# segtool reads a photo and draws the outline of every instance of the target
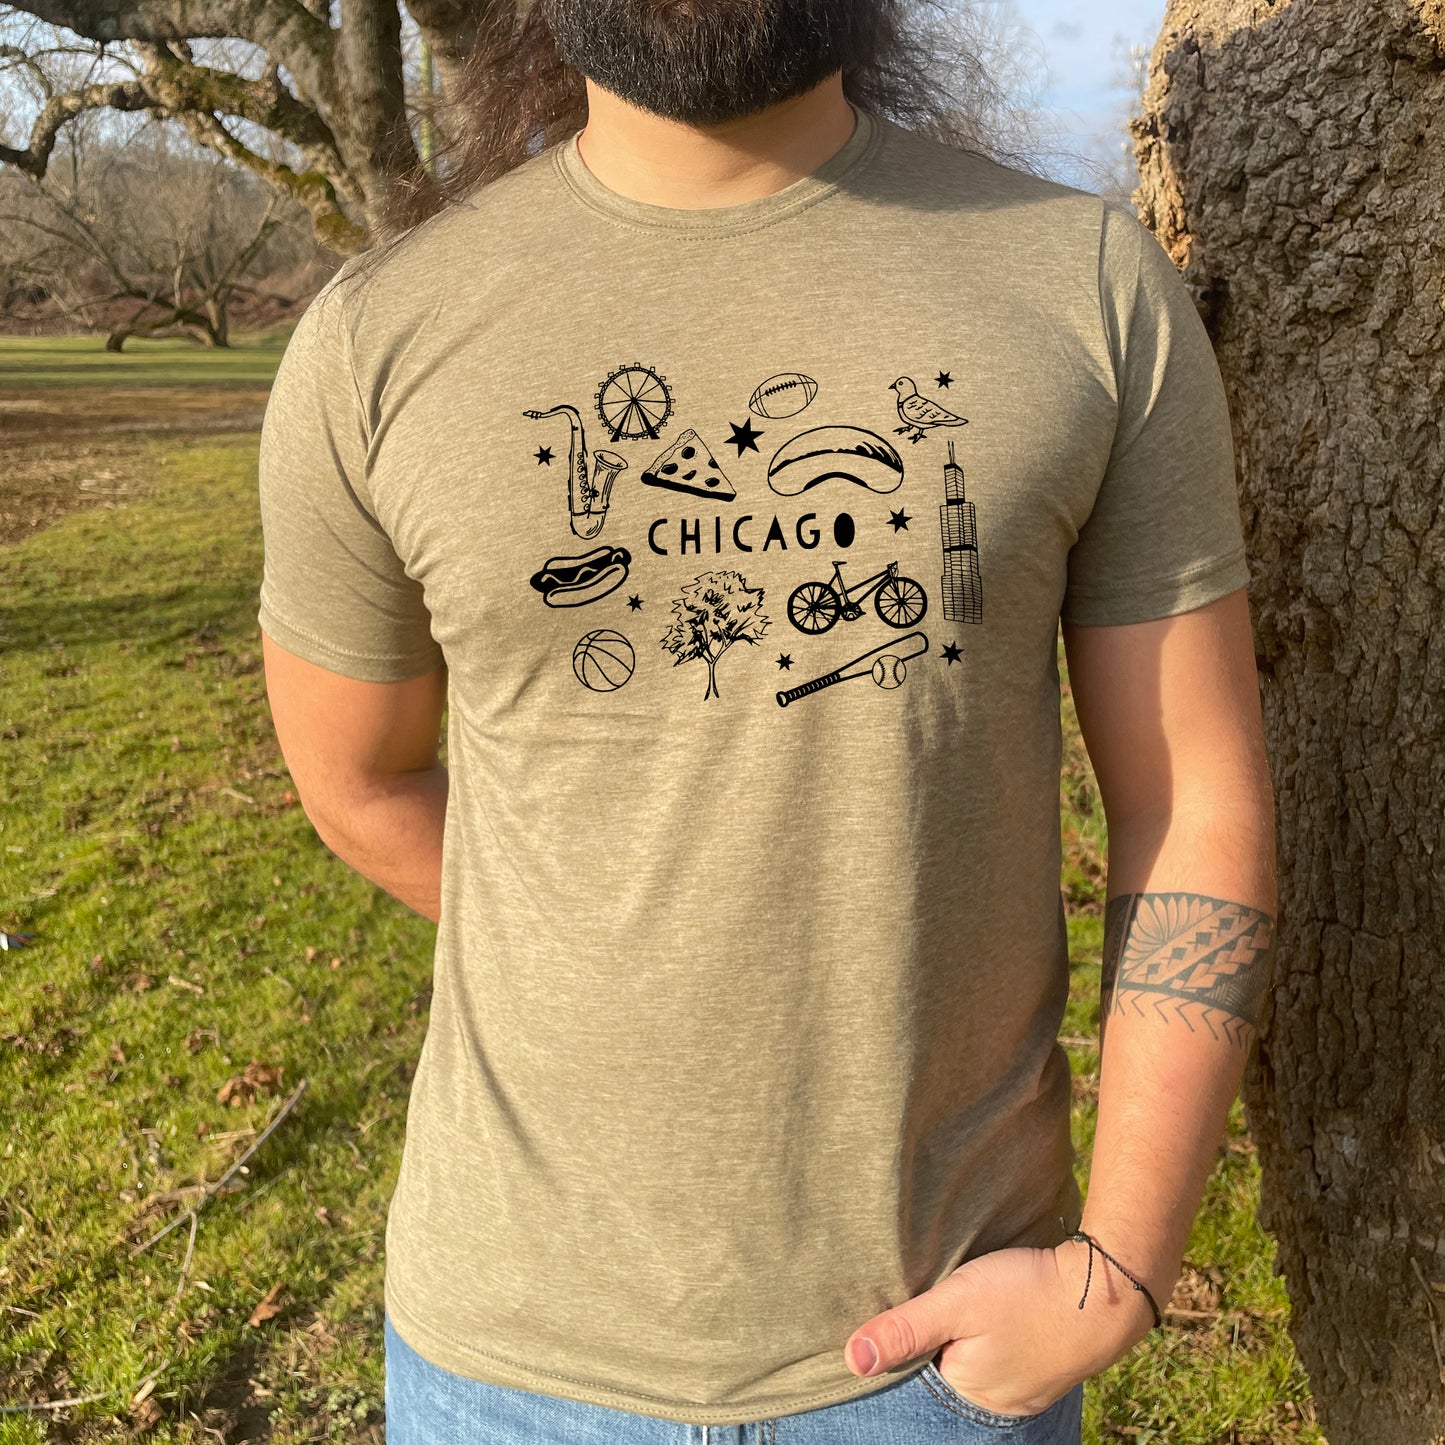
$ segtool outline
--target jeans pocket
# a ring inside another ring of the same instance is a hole
[[[1040,1422],[1054,1411],[1068,1398],[1067,1393],[1041,1411],[1029,1414],[1012,1414],[993,1411],[968,1399],[944,1378],[934,1362],[930,1360],[915,1377],[939,1404],[976,1424],[999,1431],[1011,1431],[1035,1422]]]

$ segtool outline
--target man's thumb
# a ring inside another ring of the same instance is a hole
[[[925,1354],[931,1355],[962,1333],[962,1282],[951,1275],[932,1288],[898,1306],[876,1315],[851,1336],[844,1349],[845,1361],[854,1373],[862,1375],[878,1374]]]

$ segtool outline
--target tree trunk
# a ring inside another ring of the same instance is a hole
[[[1274,1235],[1293,1304],[1292,1330],[1330,1445],[1434,1445],[1445,1440],[1445,747],[1445,51],[1445,5],[1435,0],[1170,0],[1135,138],[1141,166],[1140,212],[1194,285],[1220,360],[1234,417],[1262,692],[1279,812],[1280,912],[1274,1005],[1244,1083],[1245,1110],[1263,1167],[1261,1222]]]
[[[211,296],[206,299],[204,309],[212,345],[219,348],[229,348],[229,321],[228,308],[229,294]]]

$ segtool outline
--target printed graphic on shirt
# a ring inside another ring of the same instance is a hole
[[[639,363],[631,363],[612,372],[601,384],[596,393],[597,411],[613,442],[646,438],[656,439],[673,411],[673,397],[662,374]]]
[[[574,647],[572,662],[574,674],[585,687],[595,692],[610,692],[621,688],[632,676],[635,665],[635,652],[629,640],[619,632],[611,629],[598,629],[584,635]]]
[[[941,588],[943,616],[948,620],[975,623],[982,623],[982,589],[977,542],[977,531],[974,504],[964,499],[964,469],[955,461],[954,444],[951,438],[948,447],[948,460],[944,467],[945,502],[940,507],[943,565]]]
[[[724,423],[738,463],[725,469],[702,430],[688,426],[667,443],[658,435],[676,415],[674,390],[660,369],[633,361],[607,373],[596,389],[597,414],[611,441],[660,443],[649,461],[632,452],[632,462],[610,449],[589,453],[581,414],[566,403],[523,413],[532,418],[566,417],[569,426],[568,507],[572,533],[591,540],[603,529],[615,480],[631,466],[645,488],[700,499],[677,514],[624,518],[647,543],[647,566],[664,568],[656,580],[673,598],[661,648],[672,655],[673,666],[700,661],[708,668],[704,700],[719,696],[718,663],[736,641],[756,645],[772,623],[763,610],[764,590],[733,569],[701,572],[689,581],[665,575],[668,565],[701,567],[704,555],[809,552],[832,540],[831,576],[819,577],[826,563],[815,558],[787,595],[785,611],[799,646],[777,654],[776,668],[808,679],[829,657],[810,655],[810,640],[861,620],[859,646],[878,622],[897,635],[797,686],[775,695],[781,706],[842,681],[865,678],[885,693],[896,693],[906,680],[909,661],[930,652],[947,671],[965,658],[956,636],[931,648],[919,626],[932,608],[949,624],[982,623],[982,588],[975,506],[965,495],[964,472],[953,437],[968,419],[920,393],[911,376],[876,377],[879,423],[891,392],[900,424],[894,430],[915,445],[943,427],[948,433],[942,500],[923,502],[927,465],[914,480],[910,502],[855,517],[846,511],[745,511],[765,476],[770,493],[793,499],[827,482],[842,481],[881,495],[896,493],[913,470],[882,432],[854,424],[830,423],[792,431],[763,464],[761,419],[773,422],[820,410],[829,379],[795,370],[771,372],[753,388],[744,420]],[[601,620],[619,620],[643,609],[642,593],[621,590],[632,575],[637,547],[599,546],[586,553],[552,555],[529,579],[549,609],[581,607],[613,597]],[[615,692],[633,678],[639,660],[629,639],[609,627],[582,636],[572,651],[577,679],[592,692]],[[917,578],[921,560],[904,556],[883,563],[879,539],[907,534],[920,509],[938,505],[941,560],[936,593]],[[551,465],[555,449],[544,446],[534,452],[538,465]],[[940,388],[951,386],[953,375],[942,369],[931,380]],[[842,554],[856,545],[861,555],[850,570]],[[769,578],[768,591],[791,585]]]
[[[826,632],[840,620],[855,621],[864,616],[863,603],[871,597],[876,616],[889,626],[898,629],[912,628],[920,621],[927,609],[927,596],[920,583],[899,573],[897,561],[889,562],[882,571],[850,586],[842,579],[843,562],[835,560],[832,578],[825,581],[808,581],[801,584],[790,594],[787,605],[788,618],[799,631],[814,635]]]
[[[894,492],[904,479],[902,458],[887,440],[873,432],[856,426],[821,426],[797,434],[777,450],[768,466],[768,485],[779,495],[793,496],[832,478],[847,480],[879,493]]]
[[[728,550],[765,553],[773,549],[786,551],[793,547],[811,551],[819,546],[824,531],[816,512],[803,513],[785,527],[782,517],[742,513],[724,518],[720,513],[710,517],[664,516],[653,519],[645,532],[649,550],[656,555],[686,557],[710,552],[720,554]],[[842,550],[852,546],[856,535],[856,523],[848,512],[838,512],[831,523],[834,545]]]
[[[918,393],[916,384],[911,377],[900,376],[889,387],[896,393],[898,415],[904,425],[894,428],[895,433],[907,435],[911,444],[923,440],[927,432],[936,427],[954,427],[967,425],[967,420]]]
[[[617,453],[599,449],[591,459],[590,465],[581,415],[574,406],[559,404],[544,410],[526,409],[522,414],[528,418],[539,419],[561,414],[569,421],[568,502],[571,529],[578,537],[590,540],[600,533],[605,523],[612,487],[617,475],[628,466],[627,461]]]
[[[770,623],[761,609],[765,589],[749,587],[741,573],[729,569],[704,573],[682,586],[681,595],[671,603],[675,619],[661,639],[661,646],[675,656],[674,666],[699,659],[707,664],[708,684],[703,699],[719,696],[715,673],[720,658],[737,642],[757,645]]]
[[[783,419],[796,415],[806,408],[817,394],[818,384],[813,378],[797,373],[779,373],[760,383],[749,399],[749,409],[762,418]]]
[[[727,443],[736,446],[739,459],[747,451],[758,452],[757,439],[766,433],[753,427],[751,418],[746,418],[743,423],[729,423],[732,435],[727,438]]]
[[[632,555],[625,548],[601,546],[579,557],[551,557],[530,579],[530,585],[542,594],[543,600],[549,607],[573,607],[595,602],[615,590],[627,577]]]
[[[735,500],[737,493],[710,450],[693,429],[688,428],[641,473],[641,481],[647,485],[723,501]]]
[[[926,652],[929,644],[926,635],[921,632],[912,632],[899,639],[894,639],[857,656],[833,670],[791,689],[777,692],[775,696],[779,707],[786,707],[797,700],[845,681],[869,678],[880,688],[896,689],[906,678],[906,661]]]

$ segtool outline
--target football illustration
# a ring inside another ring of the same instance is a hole
[[[794,373],[782,373],[769,378],[758,385],[749,400],[749,409],[759,416],[770,419],[783,419],[796,415],[808,406],[817,393],[818,385],[815,380],[805,375]]]

